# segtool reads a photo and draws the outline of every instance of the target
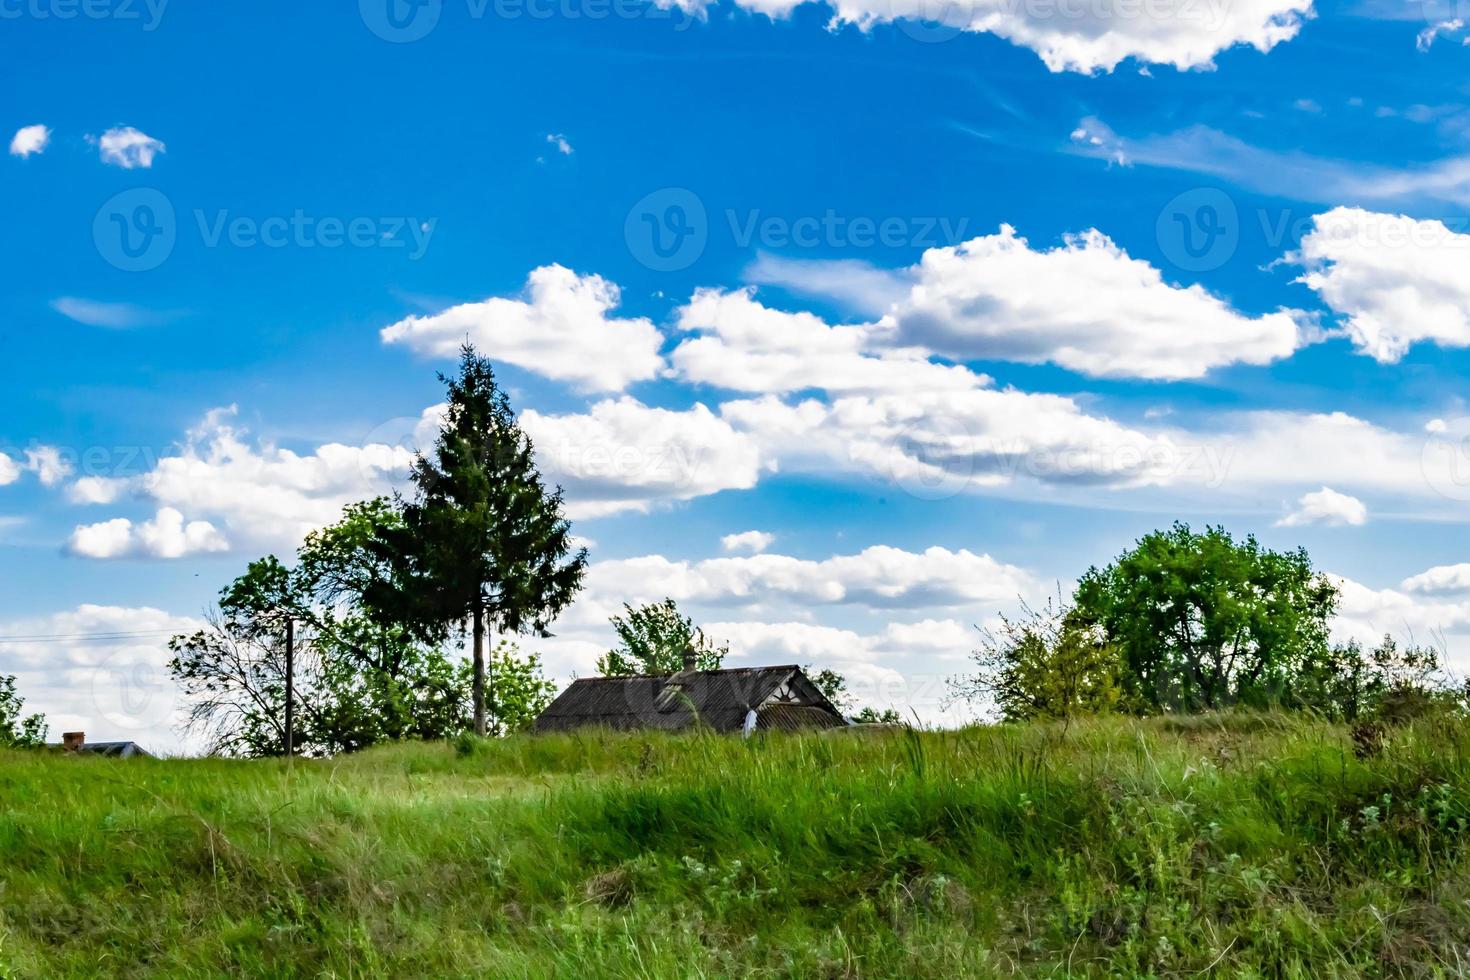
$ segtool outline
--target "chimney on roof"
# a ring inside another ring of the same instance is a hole
[[[687,672],[696,670],[697,664],[695,648],[690,644],[685,647],[683,654],[683,670]]]
[[[85,732],[67,732],[63,734],[63,747],[65,751],[72,752],[77,752],[82,748],[86,741]]]

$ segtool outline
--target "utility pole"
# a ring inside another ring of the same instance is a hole
[[[286,690],[285,717],[285,753],[288,758],[292,757],[294,750],[293,740],[294,730],[294,620],[288,617],[285,624]]]

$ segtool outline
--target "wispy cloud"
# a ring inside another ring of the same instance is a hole
[[[50,304],[55,311],[77,322],[90,326],[112,329],[125,329],[162,324],[175,318],[180,314],[169,311],[154,311],[126,302],[105,302],[73,297],[59,297]]]
[[[1136,138],[1120,136],[1099,119],[1088,117],[1072,132],[1072,152],[1116,163],[1164,168],[1209,175],[1261,193],[1328,205],[1374,205],[1437,202],[1470,206],[1470,155],[1447,158],[1419,167],[1392,167],[1316,156],[1298,151],[1280,151],[1254,146],[1236,137],[1201,124],[1170,133]]]

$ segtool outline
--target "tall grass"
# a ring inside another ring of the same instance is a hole
[[[812,977],[1097,976],[1454,976],[1470,971],[1470,868],[1463,847],[1470,824],[1470,722],[1439,719],[1392,732],[1381,755],[1360,761],[1342,729],[1284,716],[1222,716],[1203,720],[1073,722],[1067,730],[1042,726],[756,738],[583,734],[384,748],[328,762],[124,761],[15,753],[0,757],[0,976],[280,976],[709,977],[739,975]]]

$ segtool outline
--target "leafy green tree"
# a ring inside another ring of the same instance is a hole
[[[1461,692],[1454,690],[1441,672],[1440,652],[1429,646],[1401,645],[1389,634],[1370,649],[1355,640],[1334,646],[1300,673],[1290,691],[1289,706],[1314,709],[1332,718],[1352,722],[1372,716],[1389,721],[1407,720],[1437,704],[1448,705],[1462,700]]]
[[[1118,651],[1102,637],[1099,630],[1085,626],[1066,606],[1049,604],[1044,610],[1025,609],[1019,618],[1002,617],[1000,627],[982,630],[981,646],[971,655],[978,672],[950,681],[953,693],[961,700],[993,705],[1005,720],[1063,719],[1118,711],[1122,700]]]
[[[283,749],[286,693],[284,634],[287,618],[295,623],[294,701],[298,716],[293,741],[300,752],[322,755],[355,750],[384,740],[446,738],[469,727],[469,668],[424,643],[403,624],[379,621],[367,615],[365,594],[376,588],[395,588],[396,565],[384,557],[382,540],[403,528],[402,518],[388,500],[380,499],[349,506],[339,522],[309,535],[289,568],[272,555],[249,564],[245,573],[224,588],[205,629],[172,639],[170,669],[190,704],[189,724],[217,753],[252,756],[279,755]]]
[[[0,748],[22,747],[27,748],[41,747],[45,744],[48,728],[44,715],[34,714],[23,717],[24,699],[17,693],[14,676],[0,676]]]
[[[1074,610],[1080,624],[1095,627],[1122,653],[1125,694],[1139,707],[1152,710],[1198,711],[1239,703],[1264,704],[1281,702],[1302,670],[1322,657],[1328,642],[1328,621],[1337,604],[1337,589],[1314,569],[1304,549],[1281,553],[1262,548],[1252,536],[1238,543],[1223,528],[1212,527],[1199,534],[1178,522],[1169,530],[1152,532],[1105,569],[1091,569],[1078,584]]]
[[[490,706],[493,723],[489,734],[499,736],[528,731],[536,719],[555,697],[557,687],[543,676],[540,656],[534,653],[522,656],[517,644],[503,640],[491,653],[488,668],[492,682],[489,686],[493,700]]]
[[[564,518],[562,491],[546,489],[537,470],[532,443],[521,429],[505,395],[497,385],[490,363],[466,344],[457,377],[439,376],[449,389],[445,417],[432,453],[417,458],[411,475],[416,497],[403,510],[404,527],[385,535],[383,553],[398,563],[397,584],[372,589],[372,603],[379,622],[411,623],[426,639],[440,639],[468,623],[472,642],[474,731],[481,736],[488,733],[485,630],[548,636],[547,627],[571,601],[581,585],[586,566],[586,549],[573,549],[569,522]]]
[[[728,645],[716,644],[694,625],[691,618],[681,615],[674,600],[667,598],[661,602],[647,604],[636,608],[624,603],[624,616],[613,616],[610,621],[620,642],[597,662],[597,670],[606,676],[659,675],[675,673],[682,670],[685,650],[694,650],[696,667],[700,670],[719,670],[728,654]]]

